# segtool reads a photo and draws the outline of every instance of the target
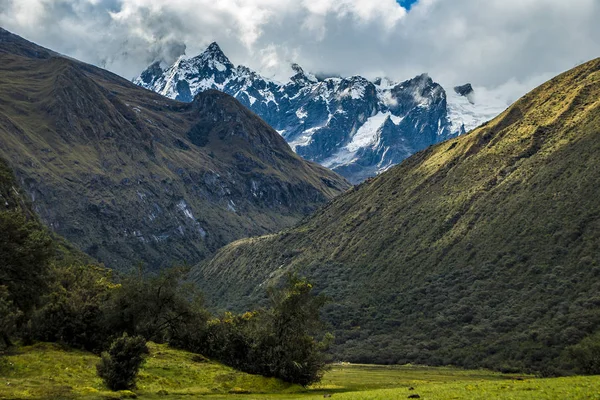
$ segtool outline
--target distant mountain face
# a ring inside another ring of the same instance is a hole
[[[199,283],[212,304],[244,311],[264,297],[264,288],[293,272],[311,278],[318,290],[332,299],[323,314],[336,336],[332,349],[337,359],[365,363],[411,363],[547,371],[560,370],[563,349],[600,329],[600,172],[600,58],[561,75],[528,94],[495,119],[470,132],[417,153],[399,165],[341,195],[294,228],[275,235],[242,240],[224,247],[208,262],[200,264],[196,270]]]
[[[0,29],[0,158],[5,160],[29,198],[35,211],[49,227],[109,267],[128,268],[140,261],[153,268],[182,262],[195,263],[231,241],[244,237],[276,231],[293,224],[350,186],[342,177],[295,154],[280,135],[231,96],[214,90],[203,92],[187,104],[165,98],[101,69],[66,58]],[[229,67],[212,60],[215,72]]]
[[[213,43],[199,56],[187,59],[183,57],[164,70],[157,62],[146,69],[134,82],[170,98],[188,102],[199,92],[209,89],[216,89],[232,95],[278,131],[298,154],[306,159],[317,162],[341,174],[355,184],[386,170],[423,148],[463,133],[497,115],[503,108],[494,107],[494,114],[483,113],[462,94],[452,98],[457,103],[456,107],[449,106],[445,90],[425,73],[402,83],[395,83],[383,78],[370,81],[360,76],[318,79],[295,63],[292,67],[295,73],[286,84],[272,81],[243,66],[234,66],[224,54],[217,44]]]

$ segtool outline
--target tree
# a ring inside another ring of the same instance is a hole
[[[319,313],[326,300],[325,296],[313,294],[313,285],[306,280],[299,278],[295,275],[289,275],[284,287],[280,290],[270,289],[269,294],[272,306],[270,313],[272,321],[272,330],[271,335],[261,347],[268,354],[273,375],[286,381],[306,386],[320,380],[325,369],[326,363],[323,348],[328,343],[324,342],[319,343],[313,336],[322,326]],[[328,341],[331,336],[327,336]]]
[[[282,288],[269,288],[270,308],[237,315],[228,312],[219,318],[209,320],[204,330],[198,332],[194,347],[187,349],[215,358],[228,365],[246,372],[277,378],[306,386],[320,380],[326,366],[324,351],[332,336],[327,334],[324,341],[318,342],[314,336],[322,328],[319,316],[320,310],[326,300],[324,296],[314,296],[312,284],[291,274]]]
[[[15,306],[23,312],[27,313],[35,306],[41,294],[45,291],[47,282],[47,274],[50,262],[54,254],[53,242],[47,230],[34,220],[29,220],[18,210],[0,212],[0,285],[7,287],[9,295]]]
[[[202,328],[208,318],[208,314],[203,305],[202,298],[194,286],[185,282],[187,269],[180,267],[176,267],[165,270],[154,276],[145,276],[140,267],[136,273],[125,276],[119,288],[115,291],[107,312],[107,323],[113,331],[123,332],[142,336],[149,340],[161,343],[168,342],[181,347],[186,347],[185,341],[192,340],[191,336],[195,335],[197,330]]]
[[[4,343],[0,344],[0,349],[11,346],[12,344],[10,338],[17,328],[17,321],[22,315],[21,311],[17,309],[10,298],[7,286],[0,286],[0,339]]]
[[[100,361],[97,365],[97,373],[104,381],[107,386],[114,391],[134,388],[137,375],[140,367],[144,361],[146,356],[149,352],[144,338],[140,336],[130,337],[124,333],[123,336],[117,339],[112,343],[108,352],[103,352]]]
[[[54,342],[61,342],[75,347],[98,352],[106,347],[109,337],[122,333],[113,331],[106,323],[105,308],[112,294],[120,287],[113,282],[111,270],[92,265],[72,265],[52,268],[48,294],[42,298],[43,305],[32,314],[30,333],[32,339]]]
[[[600,332],[598,332],[585,338],[578,344],[567,349],[568,354],[574,363],[575,368],[586,374],[595,375],[600,374]]]

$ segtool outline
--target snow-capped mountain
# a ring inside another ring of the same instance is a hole
[[[187,102],[192,101],[195,95],[207,89],[217,89],[233,96],[275,128],[298,154],[309,160],[317,162],[338,172],[353,183],[358,183],[391,167],[414,153],[431,145],[462,133],[497,115],[500,110],[491,111],[474,104],[474,93],[471,85],[463,85],[451,94],[452,102],[448,102],[446,91],[426,74],[398,83],[382,78],[370,81],[360,76],[320,78],[306,72],[297,64],[292,65],[295,74],[284,84],[266,78],[244,66],[234,66],[216,43],[212,43],[201,55],[191,58],[182,57],[164,70],[158,62],[148,67],[134,82],[139,85],[171,98]]]

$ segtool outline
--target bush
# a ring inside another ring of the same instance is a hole
[[[567,349],[570,358],[574,364],[575,368],[586,374],[595,375],[600,374],[600,332],[596,333],[596,334],[586,337],[578,344]]]
[[[124,333],[123,336],[117,339],[112,343],[108,352],[102,352],[101,360],[97,365],[97,373],[104,381],[107,387],[114,391],[130,389],[134,387],[137,374],[146,356],[149,352],[144,338],[140,336],[130,337]]]

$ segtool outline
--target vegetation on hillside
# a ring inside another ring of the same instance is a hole
[[[75,253],[69,257],[59,250],[62,240],[54,237],[39,222],[28,204],[20,197],[12,175],[7,172],[0,182],[7,209],[0,212],[0,351],[10,351],[15,339],[25,343],[50,342],[103,354],[97,371],[110,388],[116,390],[132,388],[144,353],[146,339],[209,355],[242,370],[305,385],[318,381],[325,366],[321,345],[314,338],[318,327],[319,311],[323,304],[322,298],[311,294],[312,286],[305,281],[291,276],[287,286],[272,291],[273,303],[271,308],[262,309],[239,316],[228,314],[221,318],[213,318],[203,306],[201,296],[186,280],[186,268],[173,268],[157,274],[144,273],[141,267],[124,276],[115,276],[111,271],[96,265],[82,263]]]
[[[141,355],[134,356],[135,351],[148,340],[164,343],[211,357],[243,371],[279,378],[288,382],[308,385],[319,380],[325,367],[325,357],[321,343],[315,340],[322,299],[311,295],[311,284],[302,280],[290,280],[288,286],[275,292],[281,300],[272,307],[239,315],[227,314],[219,318],[211,317],[197,297],[192,297],[186,289],[184,270],[167,270],[156,276],[128,276],[116,284],[107,270],[94,266],[69,266],[55,267],[47,278],[51,283],[36,302],[37,306],[27,312],[14,308],[17,318],[8,320],[14,324],[3,332],[9,345],[15,338],[28,343],[40,341],[59,343],[66,346],[100,353],[105,350],[98,371],[111,389],[118,390],[131,388],[134,382],[137,363],[129,364],[136,360],[141,361]],[[12,307],[12,292],[4,298]],[[5,307],[4,301],[0,301],[0,307]]]
[[[276,281],[290,271],[297,271],[318,284],[316,290],[336,300],[325,307],[323,316],[331,325],[336,338],[331,350],[338,360],[374,363],[411,363],[535,371],[551,375],[573,370],[575,366],[564,350],[600,329],[600,146],[600,58],[555,78],[522,98],[496,119],[463,136],[432,147],[341,196],[296,227],[274,235],[235,242],[218,252],[210,262],[200,264],[195,273],[212,307],[241,309],[264,298],[260,285]]]

